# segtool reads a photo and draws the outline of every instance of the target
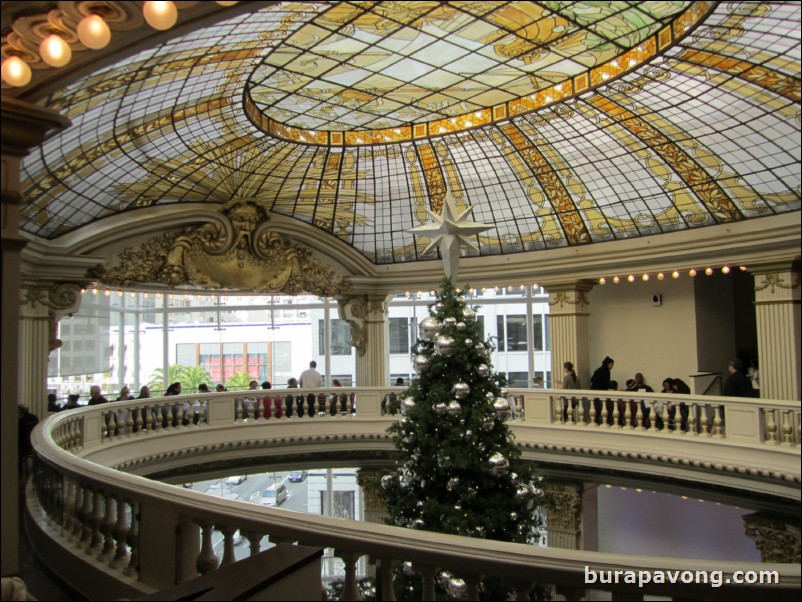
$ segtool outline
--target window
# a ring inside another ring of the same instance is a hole
[[[331,355],[351,355],[351,349],[350,340],[351,338],[350,327],[346,321],[338,319],[331,319]],[[320,351],[319,355],[325,356],[324,333],[324,323],[322,319],[319,323],[319,331]]]
[[[536,351],[543,351],[544,347],[543,340],[543,320],[544,316],[536,313],[533,317],[533,349]]]
[[[408,354],[410,350],[409,327],[409,322],[408,318],[389,318],[389,337],[390,353]]]
[[[522,315],[512,315],[510,316],[497,316],[498,347],[498,351],[527,351],[526,323],[526,316]]]

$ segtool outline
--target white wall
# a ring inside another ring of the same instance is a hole
[[[625,382],[637,372],[643,373],[646,382],[659,392],[665,377],[678,377],[690,384],[689,375],[697,372],[697,354],[694,282],[685,273],[675,280],[669,276],[661,282],[654,277],[647,283],[639,279],[632,283],[624,281],[617,285],[610,283],[595,286],[589,296],[591,314],[589,318],[591,373],[600,365],[605,356],[611,356],[616,362],[611,376],[623,388]],[[653,294],[662,294],[662,305],[657,307],[652,304]]]
[[[722,505],[708,501],[701,502],[694,498],[684,499],[679,496],[661,493],[601,486],[597,489],[598,511],[598,546],[600,552],[685,558],[742,561],[760,561],[760,555],[754,544],[744,533],[743,515],[752,514],[751,510]]]

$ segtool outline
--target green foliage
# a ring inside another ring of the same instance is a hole
[[[169,365],[167,383],[164,382],[163,373],[163,369],[157,369],[151,374],[148,385],[152,395],[156,396],[161,395],[166,388],[170,384],[174,382],[181,382],[183,393],[189,393],[196,392],[199,384],[204,383],[211,386],[212,382],[211,376],[205,369],[199,366],[193,366],[178,364]]]
[[[415,403],[402,419],[391,427],[397,451],[397,472],[382,480],[380,492],[387,505],[392,524],[446,533],[525,543],[540,521],[536,511],[540,492],[530,463],[524,462],[511,432],[497,414],[493,402],[505,396],[505,378],[491,371],[490,362],[491,341],[481,341],[483,335],[480,324],[465,313],[475,314],[474,308],[467,309],[463,294],[455,291],[447,278],[435,304],[430,307],[430,314],[440,325],[434,340],[419,339],[414,348],[415,355],[426,359],[427,365],[411,383],[407,396]],[[437,336],[454,339],[449,353],[436,352]],[[492,467],[491,457],[504,456],[509,467],[506,471]],[[467,384],[470,390],[461,400],[455,397],[454,386],[458,383]],[[445,410],[451,404],[451,411]]]
[[[235,373],[226,381],[225,386],[229,391],[241,390],[249,389],[249,384],[253,377],[246,371],[241,371],[236,373]]]

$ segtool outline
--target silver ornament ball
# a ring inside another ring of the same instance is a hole
[[[454,395],[457,399],[463,399],[469,395],[470,391],[470,386],[466,383],[462,382],[458,382],[453,386],[452,391]]]
[[[451,355],[453,351],[454,339],[447,336],[441,335],[436,337],[434,344],[435,344],[435,349],[438,354],[445,356]]]
[[[453,401],[448,404],[447,408],[448,414],[454,417],[458,416],[462,412],[462,408],[459,402]]]
[[[477,372],[480,376],[484,377],[488,376],[490,371],[488,366],[485,364],[481,364],[477,366]]]
[[[489,457],[489,462],[492,472],[497,476],[502,476],[508,472],[509,465],[506,457],[500,453],[496,452]]]
[[[416,404],[414,399],[411,397],[407,397],[402,400],[401,404],[400,409],[402,415],[407,416],[410,411],[414,408]]]
[[[427,317],[422,320],[419,326],[420,337],[427,341],[433,340],[440,328],[440,323],[435,317]]]
[[[416,355],[413,360],[413,366],[416,372],[419,373],[428,367],[429,363],[429,358],[424,355]]]

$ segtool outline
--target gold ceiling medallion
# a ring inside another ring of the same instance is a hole
[[[221,207],[222,222],[211,222],[200,226],[188,227],[182,232],[171,231],[150,239],[137,250],[126,248],[118,256],[118,265],[108,270],[99,265],[90,272],[90,277],[96,277],[105,285],[130,287],[152,284],[163,284],[171,287],[194,286],[199,288],[289,294],[308,293],[323,297],[333,297],[346,291],[349,286],[313,257],[311,249],[284,239],[276,232],[268,229],[269,213],[260,201],[238,198]]]

